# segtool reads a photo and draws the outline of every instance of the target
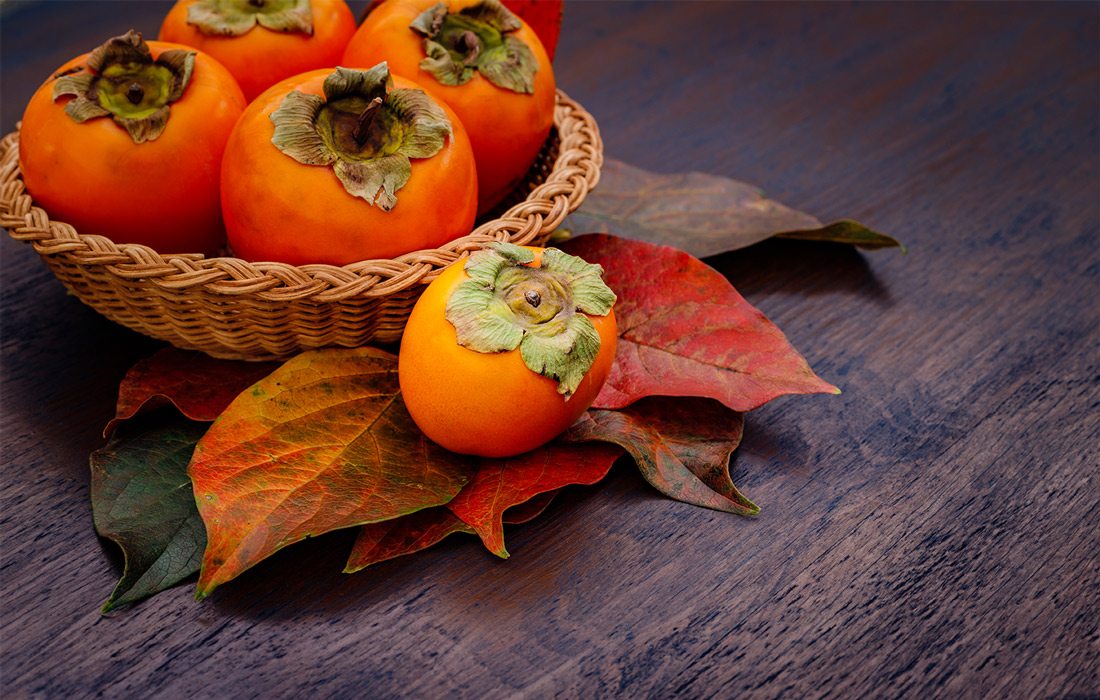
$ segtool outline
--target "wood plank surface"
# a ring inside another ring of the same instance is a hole
[[[495,561],[471,537],[349,576],[339,573],[351,541],[343,532],[292,546],[198,604],[188,587],[174,589],[121,614],[102,618],[97,610],[122,570],[117,553],[93,534],[88,497],[87,453],[97,448],[125,368],[159,345],[113,325],[65,294],[31,249],[4,237],[1,252],[3,477],[0,490],[0,687],[5,697],[1013,697],[1096,697],[1100,684],[1100,139],[1100,10],[1096,3],[816,4],[577,2],[569,4],[556,68],[559,84],[599,118],[608,155],[657,171],[699,170],[755,182],[779,200],[828,220],[849,216],[906,241],[909,255],[786,241],[768,243],[710,260],[785,331],[822,377],[844,388],[840,397],[788,397],[751,414],[733,466],[734,479],[764,510],[753,521],[660,498],[625,462],[599,487],[570,490],[541,518],[510,533],[511,560]],[[152,37],[168,3],[151,2],[9,2],[2,5],[2,129],[11,131],[34,87],[64,60],[133,25]]]

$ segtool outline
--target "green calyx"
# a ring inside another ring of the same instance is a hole
[[[419,89],[393,89],[388,65],[384,62],[368,70],[338,69],[326,78],[323,87],[324,97],[292,91],[269,117],[276,127],[271,142],[285,154],[304,164],[331,167],[347,192],[388,212],[397,205],[397,193],[411,177],[411,158],[430,158],[441,150],[452,133],[452,125],[440,106]]]
[[[188,8],[187,23],[195,27],[204,34],[216,36],[241,36],[257,25],[272,31],[288,33],[293,32],[313,35],[312,14],[310,0],[199,0]]]
[[[83,122],[97,117],[112,116],[114,121],[127,130],[133,141],[138,144],[157,139],[167,126],[170,112],[169,105],[181,98],[190,80],[194,68],[195,52],[184,50],[163,51],[155,61],[140,33],[132,30],[126,34],[111,39],[90,53],[85,69],[56,76],[51,97],[56,100],[64,96],[73,96],[64,109],[74,121]]]
[[[425,10],[409,27],[424,37],[425,58],[420,63],[421,68],[435,77],[441,84],[453,86],[464,84],[471,80],[476,70],[493,85],[519,93],[534,94],[534,76],[538,69],[538,63],[530,48],[523,42],[511,34],[522,27],[522,22],[497,0],[482,0],[482,2],[454,13],[448,12],[446,5],[439,3]]]
[[[496,243],[470,256],[464,268],[470,279],[458,285],[446,303],[445,317],[455,328],[459,345],[478,352],[489,353],[510,351],[518,348],[527,369],[558,382],[558,392],[569,400],[597,357],[601,343],[599,333],[585,314],[603,316],[609,313],[617,297],[602,279],[603,268],[552,248],[543,250],[540,267],[529,267],[535,256],[530,250],[512,244]]]

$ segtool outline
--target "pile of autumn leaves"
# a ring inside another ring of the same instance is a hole
[[[406,412],[398,388],[396,355],[375,348],[329,349],[304,353],[283,364],[224,361],[168,348],[132,368],[121,385],[116,418],[106,427],[110,442],[92,455],[92,500],[96,530],[125,550],[125,573],[103,610],[131,604],[199,573],[197,596],[201,598],[287,545],[334,530],[357,527],[359,531],[345,568],[347,572],[428,547],[456,532],[476,534],[492,553],[505,558],[504,525],[536,518],[565,485],[598,483],[625,452],[652,486],[676,500],[745,516],[759,511],[732,483],[727,464],[742,435],[742,414],[784,394],[835,393],[839,390],[817,377],[776,326],[743,299],[722,275],[683,250],[647,242],[665,240],[671,210],[681,247],[703,255],[744,246],[771,236],[840,242],[871,248],[898,246],[896,241],[849,221],[823,227],[817,220],[765,198],[745,183],[697,174],[659,176],[610,160],[602,183],[570,221],[589,230],[619,228],[638,241],[595,233],[566,240],[559,248],[605,268],[605,281],[617,293],[618,349],[611,375],[592,408],[562,436],[542,448],[514,458],[488,459],[452,454],[425,439]],[[714,215],[716,202],[730,208],[725,216]],[[690,211],[710,212],[695,221]]]
[[[718,271],[676,249],[599,234],[567,240],[562,249],[604,267],[606,281],[618,294],[619,349],[610,379],[591,410],[564,435],[539,450],[506,460],[453,455],[424,438],[405,411],[398,388],[396,356],[375,348],[319,350],[300,355],[283,364],[230,362],[168,348],[135,366],[123,380],[110,443],[92,456],[92,494],[96,529],[126,551],[126,570],[106,609],[128,604],[182,581],[201,569],[197,591],[200,598],[288,544],[340,528],[361,528],[345,568],[348,572],[424,548],[455,532],[475,533],[490,551],[505,558],[503,525],[535,518],[563,486],[599,482],[625,450],[649,483],[673,499],[748,516],[759,511],[731,482],[727,463],[741,436],[743,413],[783,394],[838,391],[817,377],[773,324],[744,300]],[[169,403],[175,410],[149,411]]]

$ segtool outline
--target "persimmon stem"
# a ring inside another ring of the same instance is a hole
[[[529,290],[524,293],[524,298],[528,304],[535,308],[540,306],[542,299],[538,292],[533,290]]]
[[[356,127],[353,135],[357,144],[361,147],[366,143],[370,128],[374,120],[383,101],[382,97],[374,97],[363,111],[358,118]]]
[[[262,8],[265,4],[265,0],[248,0],[250,5],[256,8]]]
[[[136,105],[141,103],[145,96],[145,92],[142,86],[138,82],[134,82],[129,85],[125,94],[127,99],[131,104]]]
[[[457,43],[457,48],[462,52],[467,54],[463,62],[468,65],[473,65],[476,61],[482,49],[482,43],[478,36],[470,30],[466,30],[460,34]]]

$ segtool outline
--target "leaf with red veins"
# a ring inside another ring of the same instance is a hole
[[[337,529],[396,518],[450,501],[466,483],[475,461],[447,451],[426,439],[413,422],[399,396],[396,356],[371,348],[312,351],[298,355],[238,397],[222,414],[198,444],[188,470],[208,537],[197,592],[200,598],[283,547],[303,539]]]
[[[211,422],[243,391],[276,369],[278,362],[246,362],[214,359],[202,353],[168,347],[161,350],[152,356],[139,361],[128,371],[120,385],[115,418],[110,421],[104,431],[105,437],[110,436],[120,422],[127,420],[146,410],[170,404],[174,406],[188,419]]]
[[[710,399],[654,397],[643,400],[621,411],[590,410],[561,438],[568,442],[602,441],[620,445],[631,454],[644,478],[654,487],[671,498],[703,507],[749,516],[758,514],[759,508],[735,487],[729,473],[730,456],[742,440],[743,416]]]
[[[582,236],[565,242],[561,249],[604,267],[604,280],[618,296],[615,312],[619,331],[618,351],[610,375],[592,407],[610,409],[622,408],[645,396],[697,396],[717,399],[734,411],[748,411],[784,394],[840,393],[838,388],[818,378],[777,327],[739,295],[726,278],[700,260],[673,248],[599,234]]]
[[[507,459],[482,459],[480,467],[468,484],[447,506],[456,515],[472,528],[491,552],[503,558],[508,557],[503,535],[503,514],[509,507],[529,501],[538,494],[556,490],[571,484],[591,485],[603,479],[622,452],[617,446],[603,444],[573,445],[554,442],[531,452]]]
[[[455,533],[475,534],[473,529],[444,507],[435,507],[397,519],[362,526],[344,570],[345,573],[353,573],[374,564],[427,549]],[[552,491],[536,495],[524,503],[512,507],[505,511],[503,519],[505,524],[521,524],[535,519],[545,511],[559,491]]]
[[[365,525],[361,527],[344,570],[345,573],[354,573],[370,565],[426,549],[455,533],[473,533],[473,530],[445,507],[434,507],[396,519]]]
[[[538,494],[525,502],[514,506],[505,511],[503,519],[505,524],[521,524],[529,522],[540,516],[548,507],[561,490],[562,489]]]

